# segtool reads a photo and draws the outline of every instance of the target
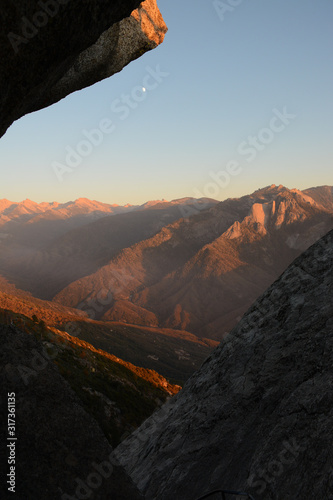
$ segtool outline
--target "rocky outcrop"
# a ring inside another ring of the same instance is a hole
[[[208,491],[221,488],[248,491],[257,500],[333,499],[333,379],[332,292],[333,232],[331,231],[294,261],[275,283],[254,303],[239,323],[187,383],[181,392],[151,417],[129,438],[116,448],[115,455],[147,499],[165,500],[193,500]]]
[[[21,0],[14,2],[3,0],[1,10],[0,37],[0,136],[3,135],[13,121],[28,113],[51,105],[72,92],[79,90],[118,72],[127,64],[162,42],[167,29],[156,4],[156,0],[119,0],[111,1],[89,0],[84,2],[77,0],[35,0],[28,2]]]
[[[114,465],[110,460],[111,447],[95,420],[83,410],[79,399],[59,373],[52,361],[48,359],[39,342],[35,340],[33,336],[23,332],[12,326],[0,325],[1,348],[0,359],[0,400],[2,411],[0,428],[1,442],[0,458],[3,475],[0,488],[0,498],[5,499],[14,497],[24,500],[46,499],[51,500],[70,500],[76,498],[134,500],[141,498],[135,487],[122,469]],[[7,415],[8,393],[11,398],[12,408],[15,400],[15,430],[7,429]],[[9,464],[6,466],[10,452],[16,478],[15,493],[8,491],[8,482]],[[8,439],[10,430],[18,440]],[[13,447],[8,448],[5,443]]]

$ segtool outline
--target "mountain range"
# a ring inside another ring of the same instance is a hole
[[[185,198],[170,202],[156,200],[142,205],[120,207],[83,199],[63,204],[53,203],[35,203],[28,200],[18,204],[1,199],[0,254],[0,281],[2,307],[19,311],[19,306],[27,314],[48,318],[48,324],[65,329],[68,323],[79,324],[81,338],[100,348],[179,380],[185,380],[212,347],[228,333],[250,305],[298,255],[333,227],[333,205],[332,186],[322,186],[301,191],[272,184],[240,198],[228,199],[220,203],[216,200]],[[172,351],[176,357],[166,362],[165,342],[173,344]],[[133,342],[134,349],[128,349],[128,342]]]
[[[28,291],[40,298],[49,300],[71,282],[96,271],[105,264],[121,249],[151,236],[164,226],[181,217],[183,206],[190,210],[195,207],[212,206],[218,202],[214,200],[186,198],[169,202],[162,200],[151,201],[139,206],[127,205],[123,207],[96,202],[82,198],[72,202],[61,204],[55,202],[37,204],[29,200],[19,203],[13,203],[6,200],[0,200],[0,273],[18,287]]]
[[[186,330],[202,337],[220,340],[235,324],[249,306],[279,275],[298,255],[333,227],[332,188],[322,187],[309,189],[307,194],[298,190],[272,185],[238,199],[229,199],[205,209],[189,217],[179,219],[163,227],[153,235],[119,251],[96,272],[71,283],[52,299],[60,304],[85,310],[95,318],[108,321],[119,321],[139,325]]]
[[[3,225],[0,229],[0,332],[3,349],[0,365],[1,401],[7,399],[4,390],[13,390],[17,396],[18,437],[21,443],[18,470],[25,497],[34,498],[47,490],[51,499],[66,491],[83,491],[77,477],[90,477],[92,464],[112,462],[114,474],[95,498],[192,498],[221,487],[247,490],[257,498],[297,498],[329,498],[330,461],[326,430],[331,428],[329,335],[332,292],[332,241],[333,209],[332,187],[324,186],[301,191],[273,184],[241,198],[224,200],[183,200],[155,202],[117,214],[95,202],[74,203],[69,212],[61,208],[59,219],[46,204],[0,202]],[[274,462],[283,471],[266,480]],[[288,450],[288,462],[275,460]],[[34,445],[39,448],[29,461]],[[36,473],[42,480],[31,480]],[[224,336],[238,322],[230,335]]]

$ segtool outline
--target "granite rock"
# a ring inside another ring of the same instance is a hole
[[[333,499],[333,334],[332,306],[333,302],[332,278],[333,236],[332,230],[294,261],[280,277],[253,305],[197,372],[190,378],[181,392],[151,417],[125,441],[116,448],[115,455],[147,499],[194,500],[208,491],[222,488],[249,492],[257,500]]]
[[[34,0],[30,2],[19,0],[14,3],[9,0],[2,0],[0,19],[0,111],[1,115],[0,136],[3,135],[12,122],[30,112],[49,106],[71,93],[93,84],[122,70],[125,65],[152,49],[162,42],[167,29],[156,4],[156,0],[116,0],[112,2],[104,0]]]

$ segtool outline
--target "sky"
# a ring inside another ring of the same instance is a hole
[[[169,30],[162,45],[133,62],[116,75],[79,92],[74,93],[49,108],[30,114],[15,122],[0,140],[0,157],[1,173],[0,198],[18,201],[28,198],[37,202],[48,201],[64,202],[83,197],[113,204],[139,204],[149,200],[207,196],[220,200],[244,195],[266,185],[277,184],[300,189],[321,185],[332,185],[332,163],[333,69],[331,64],[333,3],[328,0],[224,0],[159,0],[158,4]]]

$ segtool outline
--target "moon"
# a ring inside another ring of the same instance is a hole
[[[146,92],[146,88],[144,87],[142,87],[142,91],[145,92]]]

